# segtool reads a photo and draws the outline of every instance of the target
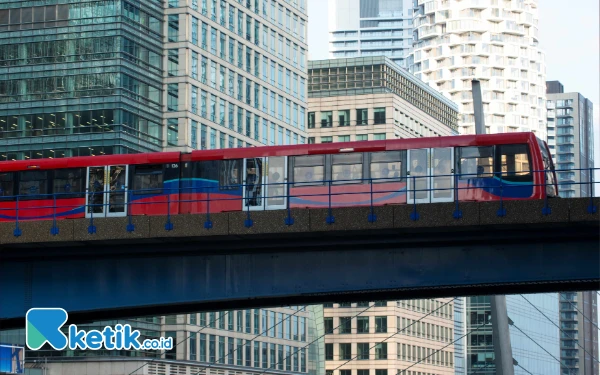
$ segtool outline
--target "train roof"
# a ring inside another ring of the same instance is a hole
[[[236,159],[266,156],[282,156],[328,154],[344,152],[371,152],[428,148],[435,148],[469,146],[481,146],[499,144],[522,143],[536,143],[535,133],[511,133],[476,135],[466,135],[442,137],[430,137],[373,141],[343,142],[333,143],[293,145],[267,146],[210,150],[200,150],[185,154],[178,152],[165,152],[76,157],[49,159],[35,159],[0,162],[0,171],[4,172],[37,169],[43,170],[86,167],[91,166],[151,164],[157,164],[176,163],[180,161],[190,161]]]

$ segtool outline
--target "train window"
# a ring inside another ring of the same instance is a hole
[[[400,181],[405,174],[402,171],[403,162],[402,157],[403,156],[401,151],[390,151],[386,152],[371,153],[370,172],[370,176],[373,180],[374,183],[379,183],[396,181]]]
[[[135,168],[133,180],[133,195],[160,194],[162,193],[164,178],[163,169],[163,165],[136,165]]]
[[[293,158],[293,163],[294,169],[293,176],[294,186],[320,185],[324,183],[325,163],[324,164],[325,159],[324,155],[309,155],[307,156],[297,156]]]
[[[30,197],[48,194],[48,171],[35,170],[37,171],[29,171],[19,172],[19,181],[18,194],[24,196],[28,196]],[[42,198],[41,196],[36,198]]]
[[[363,174],[362,164],[363,154],[361,153],[353,153],[349,154],[343,154],[333,155],[332,160],[332,179],[335,183],[340,184],[361,183]]]
[[[538,146],[540,149],[542,155],[545,173],[546,189],[547,196],[554,197],[558,194],[555,187],[556,181],[555,182],[554,165],[553,167],[551,156],[548,150],[546,143],[538,138],[537,137]]]
[[[527,182],[532,181],[532,175],[530,165],[528,147],[526,144],[516,144],[512,145],[501,145],[497,146],[497,152],[499,165],[497,170],[501,171],[502,180],[513,181]]]
[[[242,159],[236,160],[221,160],[220,165],[219,182],[220,190],[226,190],[237,189],[240,187],[241,175],[241,165]]]
[[[459,178],[464,179],[488,177],[493,177],[493,146],[486,146],[484,147],[463,147],[457,148],[458,156],[458,168]]]
[[[62,169],[54,171],[53,186],[53,192],[57,198],[68,198],[83,197],[85,190],[85,176],[83,168],[75,168],[73,169]]]
[[[14,173],[0,173],[0,197],[10,197],[14,196]]]

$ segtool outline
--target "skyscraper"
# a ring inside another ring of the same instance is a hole
[[[544,374],[558,374],[560,366],[558,296],[555,292],[547,294],[502,296],[485,296],[467,297],[467,374],[493,375],[498,374],[525,374],[529,373]],[[509,323],[503,327],[502,321]],[[506,357],[504,361],[500,359],[502,355]],[[497,303],[499,299],[505,303]]]
[[[160,151],[162,147],[162,89],[163,55],[162,36],[163,14],[162,1],[155,0],[128,2],[122,0],[80,1],[67,4],[63,1],[30,1],[5,0],[0,3],[0,149],[0,160],[48,158],[75,156]]]
[[[412,41],[412,8],[410,0],[329,0],[329,9],[330,57],[335,58],[367,56],[386,56],[403,67],[407,67],[406,60],[410,52]]]
[[[547,85],[547,109],[548,143],[557,171],[559,193],[561,197],[584,197],[593,195],[593,188],[590,184],[594,166],[594,140],[598,135],[594,136],[593,125],[593,103],[578,92],[564,93],[563,85],[557,81],[549,81]]]
[[[306,1],[259,0],[247,1],[223,0],[169,0],[165,15],[168,30],[165,51],[167,59],[167,76],[165,80],[166,102],[166,142],[169,147],[183,150],[227,148],[264,144],[271,145],[306,143],[305,128],[307,89]]]
[[[313,61],[309,61],[309,114],[308,119],[309,143],[322,143],[346,141],[375,140],[444,136],[457,134],[457,105],[383,56]]]
[[[464,345],[452,345],[455,338],[455,301],[462,303],[461,298],[455,299],[431,299],[329,304],[325,306],[325,347],[326,375],[389,375],[404,374],[408,375],[427,374],[445,375],[454,374],[455,358],[462,361]]]
[[[413,16],[414,32],[413,57],[409,67],[415,75],[458,103],[461,116],[459,126],[461,134],[475,134],[474,110],[471,89],[471,80],[476,79],[481,81],[484,113],[487,133],[534,131],[540,139],[546,140],[545,73],[544,53],[539,49],[538,22],[538,0],[502,1],[498,0],[463,1],[453,0],[415,1]]]
[[[597,360],[598,352],[598,319],[597,292],[593,291],[588,291],[584,292],[570,292],[560,293],[560,325],[562,330],[560,338],[561,360],[561,375],[597,375],[599,372],[599,365]]]

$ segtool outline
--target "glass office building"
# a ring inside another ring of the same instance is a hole
[[[528,373],[545,374],[559,374],[560,368],[559,313],[558,294],[554,293],[547,294],[523,295],[506,296],[506,312],[508,319],[509,335],[515,374],[519,375]],[[493,329],[493,317],[490,296],[479,296],[475,297],[467,297],[467,333],[467,374],[496,375],[500,370],[496,368]]]
[[[82,1],[68,3],[62,0],[27,1],[5,0],[0,3],[0,134],[1,160],[48,158],[157,151],[162,148],[162,42],[163,16],[162,1],[154,0],[128,2],[120,0]]]

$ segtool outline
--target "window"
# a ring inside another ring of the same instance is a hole
[[[298,156],[294,157],[294,186],[320,185],[323,184],[324,178],[324,155],[310,155],[306,156]]]
[[[163,165],[137,165],[135,169],[133,181],[133,195],[158,194],[162,193],[163,183]]]
[[[324,319],[324,329],[326,334],[332,334],[333,332],[333,318],[329,317],[325,318]]]
[[[489,146],[490,147],[462,147],[457,149],[458,169],[459,178],[463,179],[467,179],[487,177],[492,177],[493,169],[493,147]]]
[[[386,333],[387,331],[387,316],[377,316],[379,317],[375,317],[375,332],[378,333]]]
[[[349,343],[340,343],[339,346],[339,360],[347,360],[351,359],[351,344]]]
[[[366,134],[358,135],[357,133],[356,137],[356,141],[367,141],[368,139],[368,135]]]
[[[323,136],[325,137],[321,137],[321,143],[331,143],[333,142],[332,137],[333,136]]]
[[[15,195],[13,191],[14,187],[14,174],[12,173],[0,173],[0,196],[7,197],[13,196]]]
[[[325,360],[333,360],[334,357],[333,352],[333,344],[329,343],[325,344]]]
[[[369,375],[369,370],[367,369],[361,369],[357,370],[357,375]]]
[[[369,333],[369,317],[357,317],[357,333]]]
[[[375,375],[388,375],[388,373],[387,369],[376,369],[375,371]]]
[[[333,118],[332,111],[324,111],[326,112],[321,112],[321,127],[331,127],[333,123]]]
[[[374,181],[372,182],[379,183],[395,181],[400,181],[405,175],[402,168],[405,157],[405,152],[399,151],[391,151],[387,152],[371,153],[370,176]]]
[[[374,111],[374,124],[385,124],[386,122],[386,112],[385,108],[375,108]]]
[[[29,171],[19,172],[19,182],[18,195],[32,196],[48,194],[48,171],[36,170],[38,171]],[[25,197],[20,199],[26,199]]]
[[[357,359],[360,360],[368,360],[369,358],[369,343],[357,343]]]
[[[350,124],[350,111],[348,110],[340,110],[342,111],[338,111],[338,116],[339,126],[349,126]]]
[[[376,133],[378,134],[373,134],[373,140],[385,140],[386,138],[386,134],[384,133]]]
[[[332,156],[332,180],[340,184],[361,183],[362,177],[362,165],[363,153],[353,153],[351,154],[340,154]]]
[[[236,160],[222,160],[220,163],[219,186],[219,190],[228,190],[235,189],[239,188],[239,184],[241,180],[241,159]],[[250,323],[248,319],[247,325]]]
[[[338,136],[338,142],[350,142],[350,135],[345,135],[343,136]]]
[[[315,112],[309,112],[308,115],[308,128],[310,129],[315,128]]]
[[[80,168],[75,169],[63,169],[54,171],[53,188],[53,194],[55,194],[57,198],[66,198],[83,197],[85,193],[85,178],[84,169]],[[2,182],[2,175],[0,175],[0,195],[12,195],[12,182],[10,185],[10,193],[4,193],[4,185]]]
[[[387,359],[387,343],[379,343],[375,345],[375,358],[376,360]]]
[[[352,318],[350,317],[340,317],[339,320],[339,333],[342,334],[350,334],[351,332],[351,324]]]
[[[357,120],[357,125],[368,125],[368,109],[358,109],[356,110]]]
[[[501,145],[497,146],[497,152],[499,165],[497,170],[501,171],[502,179],[508,181],[529,182],[534,181],[531,172],[529,160],[528,146],[524,144],[523,145],[517,144],[519,145]]]

